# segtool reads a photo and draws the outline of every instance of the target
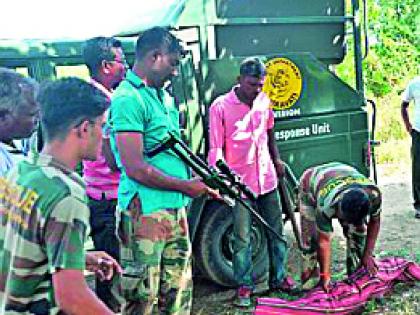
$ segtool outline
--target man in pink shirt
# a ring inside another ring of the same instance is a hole
[[[104,250],[119,262],[119,243],[115,233],[116,229],[116,221],[115,214],[117,202],[118,188],[120,177],[110,146],[109,135],[109,128],[104,121],[103,134],[103,140],[102,153],[96,161],[83,161],[83,177],[86,183],[86,189],[89,200],[91,233],[94,245],[96,250]],[[83,57],[91,76],[91,83],[95,86],[110,98],[113,90],[121,82],[125,75],[127,65],[124,54],[121,47],[121,42],[111,37],[96,37],[86,41],[83,47]],[[101,282],[96,281],[96,292],[99,298],[110,308],[115,312],[119,311],[119,304],[111,292],[111,281],[105,281]]]
[[[279,193],[277,188],[278,178],[284,176],[284,167],[278,151],[273,130],[274,124],[274,116],[270,107],[270,101],[266,95],[261,92],[265,75],[265,65],[257,58],[250,58],[243,61],[240,67],[240,74],[237,85],[228,93],[217,98],[210,107],[209,116],[209,129],[210,149],[208,159],[210,165],[215,165],[217,160],[223,159],[228,165],[258,197],[256,205],[260,214],[277,230],[279,234],[283,234],[282,211]],[[251,219],[250,215],[246,209],[236,204],[233,211],[235,243],[234,248],[233,266],[235,278],[239,286],[235,303],[239,306],[250,306],[250,296],[254,287],[252,276],[252,252],[250,239]],[[270,289],[285,290],[290,289],[290,280],[286,275],[284,266],[287,256],[286,243],[279,240],[271,233],[267,232],[270,265],[269,270],[269,281]]]

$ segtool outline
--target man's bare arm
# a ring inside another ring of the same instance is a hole
[[[371,217],[368,224],[367,229],[367,237],[363,255],[362,258],[362,263],[368,270],[369,274],[375,274],[377,271],[377,267],[375,261],[373,257],[373,253],[377,238],[380,228],[380,214],[379,216]]]
[[[275,166],[278,178],[284,176],[284,166],[280,156],[275,138],[275,134],[273,129],[269,129],[268,131],[267,129],[268,141],[268,146],[270,155],[273,162]]]
[[[103,302],[96,297],[96,296],[88,286],[85,280],[83,272],[81,270],[67,269],[66,269],[55,272],[52,277],[55,299],[60,309],[67,315],[83,315],[87,314],[94,315],[108,315],[115,314],[110,310],[109,310]]]
[[[184,180],[169,176],[165,174],[161,171],[148,163],[144,161],[143,152],[143,136],[141,133],[133,132],[121,132],[116,134],[116,141],[122,164],[125,167],[127,175],[134,180],[147,186],[170,191],[178,191],[191,197],[195,197],[208,192],[209,188],[198,179]]]
[[[331,278],[330,274],[331,256],[331,236],[330,234],[319,231],[319,241],[318,256],[320,267],[320,275],[321,285],[323,286],[324,290],[328,292],[330,280]]]
[[[409,103],[404,101],[401,104],[401,115],[406,129],[408,133],[410,133],[412,129],[412,126],[409,119],[408,109]]]
[[[102,144],[102,153],[109,168],[114,172],[118,171],[118,168],[116,163],[115,158],[112,152],[110,145],[110,141],[108,138],[104,138]]]

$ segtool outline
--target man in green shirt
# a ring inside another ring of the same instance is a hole
[[[350,274],[360,266],[367,268],[368,272],[372,274],[377,273],[377,266],[372,255],[380,227],[381,193],[375,184],[351,166],[337,162],[333,162],[308,168],[300,178],[299,201],[299,208],[301,216],[302,239],[307,247],[314,240],[318,245],[318,255],[306,256],[303,268],[302,279],[303,283],[319,272],[320,278],[320,283],[327,292],[330,286],[331,242],[331,236],[333,231],[332,218],[338,218],[347,241],[347,273]],[[367,228],[364,220],[369,217]],[[319,261],[319,269],[316,265]]]
[[[192,291],[191,266],[191,246],[188,233],[188,227],[185,209],[190,197],[214,192],[198,179],[189,179],[188,167],[170,150],[164,151],[153,157],[148,157],[147,153],[160,144],[171,130],[179,136],[179,114],[172,97],[164,88],[165,83],[176,74],[183,50],[178,39],[163,28],[156,27],[146,31],[139,37],[136,47],[136,59],[132,71],[127,72],[126,77],[113,94],[110,116],[110,122],[114,134],[110,141],[121,173],[118,200],[121,211],[122,222],[128,221],[133,227],[133,233],[122,233],[123,246],[121,254],[121,262],[125,270],[122,282],[122,287],[126,303],[123,309],[123,314],[151,314],[157,300],[161,314],[190,314]]]
[[[89,232],[89,212],[84,184],[81,178],[74,170],[82,159],[96,159],[101,146],[101,129],[103,121],[103,115],[109,104],[107,97],[93,86],[79,79],[69,78],[45,83],[41,87],[38,97],[41,109],[41,122],[46,142],[41,153],[32,155],[28,160],[22,161],[9,171],[7,177],[0,177],[0,314],[97,314],[113,314],[95,295],[88,287],[84,277],[84,270],[88,269],[109,280],[113,274],[113,270],[121,271],[116,261],[104,252],[95,252],[85,253],[84,244]]]

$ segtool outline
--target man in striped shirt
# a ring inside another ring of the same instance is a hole
[[[299,207],[301,218],[302,238],[307,247],[314,240],[318,245],[318,253],[314,255],[305,257],[301,282],[306,282],[309,278],[320,273],[320,285],[328,292],[330,288],[331,236],[333,231],[332,218],[338,218],[347,241],[347,257],[346,262],[348,275],[352,273],[360,266],[365,267],[370,274],[375,274],[378,270],[372,254],[380,227],[381,193],[376,185],[353,167],[339,162],[333,162],[308,168],[300,178]],[[366,229],[366,217],[369,217]],[[319,264],[318,270],[317,260]]]
[[[103,250],[119,261],[119,244],[115,232],[116,221],[115,216],[120,175],[115,163],[113,155],[110,149],[109,136],[109,127],[104,122],[102,152],[96,161],[83,161],[83,177],[86,183],[89,201],[90,215],[91,234],[94,244],[95,250]],[[110,100],[112,91],[121,81],[124,78],[127,65],[124,54],[121,47],[121,42],[111,37],[96,37],[86,41],[83,47],[83,55],[85,63],[90,71],[91,79],[91,83],[105,94]],[[111,283],[107,281],[96,281],[96,292],[99,298],[115,311],[119,310],[119,304],[111,292]]]

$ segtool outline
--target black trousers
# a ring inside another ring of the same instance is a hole
[[[420,211],[420,132],[413,129],[411,133],[412,141],[411,153],[412,161],[412,189],[414,204],[413,204],[415,209]]]
[[[120,252],[119,247],[119,242],[116,235],[116,220],[115,213],[117,204],[117,200],[107,200],[104,198],[100,200],[97,200],[89,198],[91,234],[94,244],[95,250],[106,252],[118,261]],[[100,281],[96,278],[96,294],[106,305],[114,311],[119,310],[119,304],[111,291],[112,281]]]

